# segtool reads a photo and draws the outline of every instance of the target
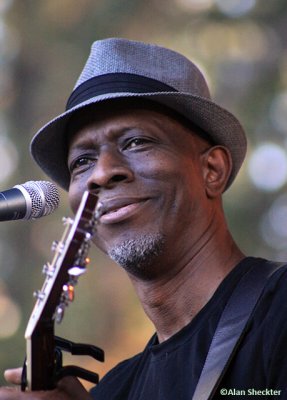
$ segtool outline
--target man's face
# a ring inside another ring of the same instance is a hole
[[[98,195],[106,210],[100,221],[95,238],[96,244],[132,274],[149,277],[166,264],[175,262],[179,255],[184,256],[185,244],[191,245],[196,242],[205,229],[207,210],[201,158],[203,153],[210,145],[173,118],[158,112],[142,109],[111,109],[95,115],[88,111],[71,137],[69,146],[68,163],[71,175],[69,197],[72,209],[76,210],[84,191],[88,190]]]

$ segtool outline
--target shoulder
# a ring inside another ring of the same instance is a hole
[[[264,320],[268,313],[274,311],[278,317],[283,312],[282,307],[287,308],[287,269],[287,263],[282,263],[276,270],[272,272],[266,280],[260,297],[256,309],[256,311],[264,310],[264,314],[260,315]],[[272,262],[268,262],[271,268],[279,263]],[[265,263],[266,265],[266,260],[262,260],[262,264]],[[260,268],[256,271],[260,273]],[[284,317],[287,315],[285,313]]]
[[[287,337],[287,264],[284,264],[274,272],[272,274],[268,279],[261,294],[251,319],[251,332],[258,336],[258,342],[264,341],[263,342],[265,349],[270,351],[270,355],[274,355],[274,348],[278,345],[280,336],[286,341]]]
[[[252,338],[252,331],[254,334],[253,348],[257,353],[257,359],[261,358],[259,355],[261,352],[262,364],[265,373],[273,387],[285,387],[287,376],[287,358],[286,354],[287,330],[287,264],[284,264],[270,276],[259,300],[253,316],[249,334]]]
[[[258,294],[261,292],[260,298],[264,298],[266,294],[273,295],[268,299],[272,302],[273,298],[281,294],[287,294],[287,291],[283,289],[286,287],[287,275],[287,263],[271,261],[261,258],[248,257],[240,264],[246,268],[241,268],[241,275],[238,280],[237,285],[242,286],[242,291],[252,287],[256,290]]]
[[[287,284],[287,263],[282,263],[276,271],[272,273],[272,274],[269,278],[263,291],[263,298],[267,296],[266,295],[270,296],[270,301],[276,300],[277,296],[278,297],[284,296],[287,297],[286,282]],[[277,263],[270,262],[271,265]]]

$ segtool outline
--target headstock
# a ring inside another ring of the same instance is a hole
[[[89,261],[88,257],[88,253],[98,220],[101,215],[101,203],[97,204],[97,197],[89,192],[85,192],[77,212],[74,219],[68,218],[63,219],[65,227],[61,240],[53,243],[52,248],[54,255],[51,262],[46,263],[43,268],[43,272],[45,275],[45,280],[41,289],[35,293],[37,299],[26,329],[25,336],[27,344],[27,358],[26,363],[28,388],[32,390],[44,390],[53,388],[55,383],[53,378],[55,374],[55,349],[54,322],[58,323],[62,321],[66,307],[73,301],[75,288],[79,277],[85,272]]]

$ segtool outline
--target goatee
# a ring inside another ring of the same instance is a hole
[[[108,254],[111,258],[128,272],[138,277],[145,278],[147,279],[153,275],[153,271],[150,267],[158,256],[163,252],[165,239],[163,235],[158,233],[159,234],[147,234],[131,239],[126,240],[111,249]]]

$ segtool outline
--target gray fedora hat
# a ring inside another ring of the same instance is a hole
[[[201,72],[192,62],[182,55],[174,51],[159,46],[117,38],[111,38],[97,41],[93,44],[90,55],[67,103],[66,111],[52,120],[39,130],[32,140],[31,145],[31,153],[35,160],[45,173],[62,187],[67,190],[69,186],[69,173],[65,155],[67,124],[70,118],[76,111],[93,104],[96,112],[96,105],[109,99],[124,98],[142,98],[154,101],[166,106],[187,118],[209,135],[215,144],[219,144],[228,148],[231,154],[233,165],[232,172],[227,185],[229,187],[238,172],[246,154],[246,139],[244,131],[237,119],[229,112],[215,103],[211,100],[207,84]]]

